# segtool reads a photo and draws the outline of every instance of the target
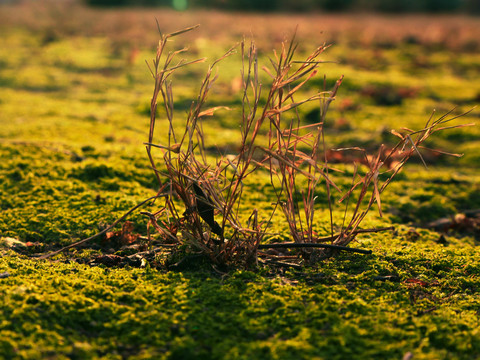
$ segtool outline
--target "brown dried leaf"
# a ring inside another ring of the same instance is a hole
[[[134,229],[134,225],[131,221],[126,221],[122,227],[122,230],[115,231],[106,233],[105,237],[107,241],[113,242],[117,243],[121,245],[125,245],[134,243],[139,237],[141,235],[132,233]]]

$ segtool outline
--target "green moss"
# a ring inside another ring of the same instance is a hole
[[[72,352],[96,356],[107,354],[132,357],[155,356],[162,358],[196,355],[200,358],[311,358],[316,357],[341,358],[352,356],[363,358],[400,356],[408,350],[428,358],[468,356],[477,353],[480,333],[468,331],[479,321],[475,308],[475,294],[463,288],[456,274],[465,260],[474,266],[476,259],[462,256],[452,265],[446,252],[429,259],[420,258],[412,263],[411,254],[382,256],[377,258],[343,256],[339,261],[326,262],[322,269],[291,273],[270,279],[251,272],[233,272],[223,279],[207,272],[163,273],[151,270],[89,268],[81,265],[32,261],[15,257],[3,257],[0,264],[0,271],[8,270],[11,276],[2,280],[2,295],[1,330],[4,354],[27,357],[46,356],[53,351],[60,355],[71,356]],[[426,281],[440,284],[427,288],[413,288],[404,282],[410,277],[420,277]],[[400,273],[401,282],[377,281],[374,276],[379,273],[393,273]],[[414,291],[432,295],[428,298],[419,297],[412,303]],[[455,312],[467,303],[474,311]],[[450,270],[445,278],[438,275],[447,264]],[[328,276],[336,277],[335,284],[324,284]],[[479,282],[471,284],[478,288]]]

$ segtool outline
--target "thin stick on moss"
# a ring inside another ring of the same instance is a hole
[[[133,212],[147,203],[157,198],[165,196],[163,193],[159,195],[153,196],[143,201],[135,206],[129,210],[122,216],[116,220],[109,226],[100,232],[90,237],[81,240],[60,249],[50,253],[40,256],[39,259],[46,259],[51,257],[71,248],[73,248],[92,240],[106,233],[115,227],[119,222],[123,220],[129,215]]]
[[[325,248],[345,251],[366,254],[370,254],[373,252],[370,250],[356,249],[354,248],[338,245],[319,243],[307,243],[289,242],[280,243],[264,244],[258,246],[258,249],[279,248]],[[355,236],[361,233],[373,233],[385,231],[394,230],[394,227],[381,227],[383,228],[369,229],[358,229],[351,234]],[[339,238],[343,234],[341,233],[335,235],[326,237],[318,238],[314,240],[318,241],[333,241]]]
[[[337,245],[317,243],[306,243],[288,242],[284,242],[285,243],[262,244],[258,246],[258,249],[266,249],[273,248],[277,249],[282,248],[282,249],[293,248],[325,248],[343,251],[359,253],[364,254],[372,254],[372,250],[368,250],[358,249],[350,247]]]

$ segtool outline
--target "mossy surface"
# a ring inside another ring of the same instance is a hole
[[[8,272],[10,276],[0,280],[3,303],[1,314],[2,354],[7,358],[152,358],[189,358],[236,359],[264,358],[268,359],[301,358],[399,358],[409,351],[419,358],[450,358],[459,359],[474,358],[480,352],[478,325],[479,254],[471,249],[433,251],[432,245],[405,243],[402,247],[375,241],[375,256],[346,255],[327,261],[317,268],[274,274],[265,270],[259,272],[235,271],[221,277],[206,268],[183,272],[164,272],[149,268],[144,269],[92,267],[70,263],[37,261],[7,254],[0,261],[0,273]]]
[[[374,251],[372,256],[342,254],[313,266],[294,270],[264,267],[219,271],[200,261],[181,271],[162,270],[162,256],[139,266],[90,266],[88,259],[102,253],[102,239],[48,261],[22,255],[54,249],[95,234],[159,188],[142,144],[147,140],[152,82],[144,61],[130,61],[114,32],[84,35],[79,29],[49,38],[51,30],[14,26],[0,28],[0,194],[0,358],[11,359],[150,359],[394,359],[411,352],[415,359],[477,359],[480,352],[480,285],[479,222],[475,217],[440,229],[429,224],[480,209],[480,126],[451,130],[433,137],[428,146],[466,155],[459,159],[422,153],[430,167],[426,170],[416,157],[382,195],[383,219],[374,209],[365,220],[364,228],[395,225],[395,231],[359,236],[352,246]],[[390,147],[397,140],[389,131],[393,128],[421,128],[435,107],[439,116],[458,104],[455,115],[478,104],[479,82],[480,57],[477,52],[432,48],[427,45],[398,43],[396,47],[363,46],[341,39],[324,54],[330,60],[340,60],[338,64],[324,64],[328,87],[343,73],[346,77],[326,121],[326,143],[331,148],[361,146],[373,152],[383,143]],[[219,77],[207,103],[212,106],[227,105],[232,111],[220,111],[203,123],[209,156],[237,151],[239,103],[241,98],[233,90],[242,63],[237,55],[220,64]],[[200,84],[207,65],[195,65],[173,78],[176,117],[179,128]],[[239,207],[246,219],[255,207],[262,218],[275,200],[265,173],[245,183],[247,196]],[[189,58],[221,56],[238,39],[233,31],[228,41],[211,41],[204,34],[219,30],[207,29],[192,43]],[[330,228],[326,190],[319,186],[317,233],[328,235]],[[275,233],[266,241],[289,241],[288,226],[279,215],[272,220]],[[351,184],[352,166],[340,163],[334,179],[343,190]],[[136,211],[128,217],[137,232],[145,236],[147,219]],[[316,121],[318,108],[313,103],[298,112],[306,124]],[[303,38],[299,29],[300,58],[316,46],[311,37]],[[160,110],[157,128],[157,141],[167,138],[166,123]],[[325,79],[320,75],[304,93],[305,97],[323,87]],[[151,59],[153,48],[141,46],[136,57]],[[334,210],[335,226],[342,226],[343,210],[341,206]],[[263,43],[260,61],[267,65],[270,54]],[[458,122],[478,122],[478,110]],[[147,204],[142,210],[156,211],[156,204]],[[177,39],[173,47],[187,45]]]

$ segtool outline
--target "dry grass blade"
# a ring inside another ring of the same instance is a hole
[[[412,145],[413,149],[416,151],[420,158],[425,168],[427,169],[428,167],[420,152],[417,148],[414,141],[412,139],[410,135],[407,135],[407,139],[409,140]]]
[[[226,106],[218,106],[216,107],[205,110],[201,112],[197,115],[198,117],[209,116],[213,116],[215,112],[216,111],[220,109],[230,110],[232,109]]]
[[[178,31],[170,33],[165,36],[167,38],[177,36],[184,33],[197,29],[199,26],[200,28],[200,24],[198,24],[196,25],[182,29]],[[157,26],[160,28],[157,20]],[[159,31],[161,35],[161,31],[159,29]]]

